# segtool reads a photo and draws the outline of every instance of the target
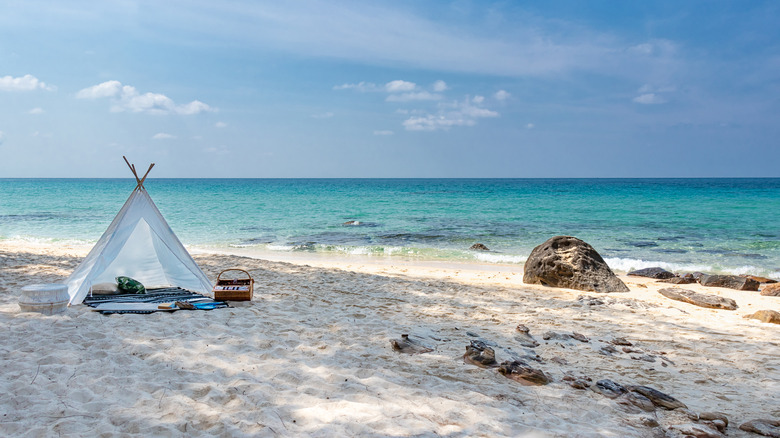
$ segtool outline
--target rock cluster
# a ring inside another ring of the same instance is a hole
[[[590,390],[613,401],[618,408],[630,415],[626,420],[640,427],[648,428],[648,436],[669,437],[726,438],[729,420],[725,414],[718,412],[694,412],[682,401],[651,386],[622,384],[607,378],[595,381],[590,377],[567,370],[560,381],[577,390]],[[509,348],[505,350],[512,358],[498,364],[494,348],[501,348],[494,343],[480,338],[474,332],[465,332],[470,336],[479,338],[469,342],[463,356],[464,363],[496,371],[507,378],[522,385],[546,385],[554,382],[552,376],[539,369],[529,365],[529,361],[546,362],[531,350],[531,355],[520,357]],[[660,356],[662,366],[674,365],[663,351],[654,351],[650,354],[638,348],[623,336],[614,336],[609,341],[593,339],[593,343],[601,343],[611,350],[608,356],[621,353],[615,347],[621,348],[624,353],[635,353],[643,356],[631,356],[631,359],[653,362]],[[755,419],[741,424],[738,429],[764,436],[780,438],[780,420]],[[591,342],[587,336],[575,332],[563,333],[549,331],[541,335],[543,339],[562,348],[571,348],[575,344],[571,341]],[[417,340],[405,334],[399,339],[391,340],[392,347],[397,352],[414,354],[434,351]],[[524,348],[533,349],[540,345],[527,325],[517,324],[515,338]],[[567,361],[557,356],[548,360],[562,366],[568,365]],[[690,292],[677,289],[675,293]],[[690,294],[682,294],[683,297],[690,298]],[[775,312],[777,316],[780,323],[780,313]]]

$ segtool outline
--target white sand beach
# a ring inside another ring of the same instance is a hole
[[[692,413],[721,412],[729,418],[728,437],[759,436],[738,429],[739,424],[758,418],[780,420],[780,326],[742,317],[761,309],[780,310],[780,297],[690,284],[678,287],[735,299],[739,306],[736,311],[706,309],[664,298],[657,289],[673,286],[638,277],[622,277],[631,292],[606,294],[524,285],[521,266],[442,265],[355,258],[273,261],[226,254],[194,253],[195,259],[212,280],[224,268],[245,268],[256,279],[254,301],[233,303],[230,309],[104,316],[80,304],[54,316],[19,311],[20,287],[34,283],[62,282],[90,248],[64,245],[36,245],[7,242],[0,244],[0,326],[5,333],[0,344],[0,436],[338,436],[635,437],[684,436],[693,423],[681,410],[646,412],[588,389],[575,389],[564,380],[565,375],[654,387],[686,404]],[[492,370],[463,363],[464,350],[472,340],[481,340],[494,347],[498,362],[535,354],[540,361],[527,361],[553,379],[546,386],[524,386]],[[413,355],[393,351],[390,341],[408,333],[434,351]],[[522,347],[516,337],[518,323],[527,326],[540,345],[533,349]],[[616,345],[612,355],[599,352],[618,336],[632,343],[631,348]],[[572,339],[542,339],[545,333],[585,335],[587,343]]]

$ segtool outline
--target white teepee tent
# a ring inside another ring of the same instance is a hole
[[[94,284],[115,281],[116,276],[127,276],[135,279],[147,286],[175,286],[201,293],[211,293],[212,285],[173,232],[144,188],[143,183],[154,165],[150,166],[143,178],[139,178],[134,166],[125,159],[137,181],[137,185],[124,205],[97,243],[67,281],[70,304],[80,304]]]

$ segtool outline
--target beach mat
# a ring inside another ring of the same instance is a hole
[[[83,304],[91,307],[103,314],[121,313],[147,314],[162,311],[169,311],[180,310],[177,308],[159,308],[159,304],[169,304],[178,301],[188,302],[196,306],[196,310],[208,310],[229,307],[227,303],[214,300],[210,297],[177,287],[165,288],[148,289],[146,294],[93,295],[85,297]]]

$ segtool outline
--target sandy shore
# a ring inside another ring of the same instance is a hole
[[[401,263],[354,259],[268,261],[226,254],[195,253],[196,260],[212,280],[223,268],[236,267],[248,270],[256,280],[255,300],[223,310],[103,316],[80,305],[54,316],[20,312],[18,301],[22,285],[63,281],[90,248],[2,243],[0,247],[0,325],[5,333],[0,344],[0,392],[0,436],[377,436],[602,437],[680,436],[691,421],[680,410],[647,412],[589,390],[577,390],[562,379],[567,375],[653,387],[684,402],[692,412],[724,412],[729,419],[728,437],[757,436],[736,429],[740,423],[757,418],[780,420],[780,326],[742,318],[760,309],[780,310],[780,297],[686,284],[682,288],[733,298],[740,306],[736,311],[706,309],[667,299],[656,291],[669,285],[635,277],[622,278],[632,291],[619,294],[601,294],[523,285],[521,268]],[[498,361],[537,354],[541,361],[528,361],[554,380],[547,386],[523,386],[494,371],[463,363],[462,355],[472,339],[493,344]],[[393,351],[389,341],[410,333],[434,351],[414,356]],[[540,345],[533,349],[520,346],[516,325],[525,324]],[[600,353],[617,336],[632,342],[631,352]],[[586,335],[588,343],[570,339],[542,339],[545,332]]]

